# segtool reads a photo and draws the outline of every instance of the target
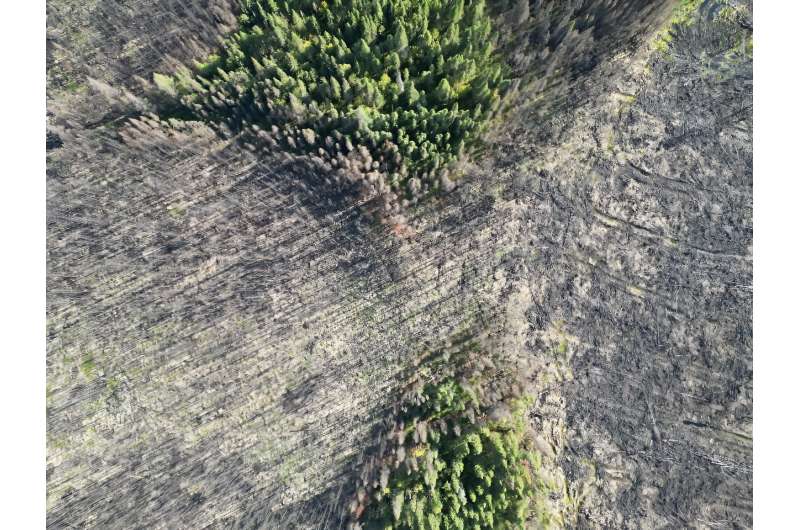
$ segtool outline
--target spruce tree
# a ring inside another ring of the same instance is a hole
[[[413,177],[420,183],[419,190],[435,191],[441,183],[435,172],[451,163],[478,140],[505,83],[500,62],[493,52],[489,18],[481,0],[243,0],[239,29],[225,39],[219,50],[187,76],[157,77],[157,83],[167,97],[177,100],[171,111],[173,117],[201,119],[235,131],[245,131],[254,125],[265,131],[277,126],[276,145],[299,153],[317,154],[318,146],[309,152],[307,142],[290,142],[285,131],[309,129],[322,139],[335,133],[350,135],[365,147],[373,160],[383,160],[381,168],[392,191],[401,196],[418,196],[407,187]],[[335,144],[324,147],[329,157],[337,157]]]

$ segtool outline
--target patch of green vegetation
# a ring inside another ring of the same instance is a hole
[[[106,385],[107,391],[109,396],[114,394],[121,382],[117,377],[112,376],[106,381]]]
[[[493,52],[491,22],[483,0],[243,0],[240,28],[223,42],[220,50],[190,72],[184,71],[173,77],[155,75],[156,86],[175,106],[164,112],[165,116],[203,120],[236,131],[251,130],[270,146],[296,153],[318,156],[334,167],[355,171],[352,165],[341,160],[361,145],[369,153],[360,159],[361,180],[368,180],[381,193],[391,192],[411,200],[436,191],[443,185],[438,173],[475,145],[492,112],[498,107],[500,93],[505,83],[502,64]]]
[[[676,6],[673,15],[667,25],[666,29],[658,33],[653,42],[655,49],[665,54],[669,51],[669,44],[672,40],[673,36],[673,30],[675,26],[685,26],[693,24],[694,15],[701,4],[703,0],[681,0]]]
[[[752,31],[742,30],[746,27],[752,27],[752,23],[746,5],[729,5],[722,8],[717,14],[715,21],[726,25],[731,28],[731,32],[737,33],[738,37],[734,41],[726,54],[726,59],[731,60],[739,60],[743,59],[752,61],[753,55],[753,36]]]
[[[474,424],[464,415],[468,409],[479,405],[477,398],[470,389],[451,379],[437,384],[425,385],[421,404],[409,411],[407,418],[418,418],[417,422],[407,424],[404,434],[417,433],[419,440],[406,451],[404,457],[405,468],[392,474],[379,494],[380,499],[370,507],[364,522],[365,528],[397,529],[518,528],[523,526],[529,515],[534,486],[532,470],[533,455],[525,448],[524,400],[517,400],[507,418]],[[428,423],[448,418],[448,431],[427,430]]]
[[[173,204],[167,207],[167,212],[171,217],[175,219],[179,219],[186,214],[186,207],[179,204]]]
[[[64,86],[64,90],[68,92],[75,93],[85,90],[85,85],[76,80],[69,80]]]
[[[85,355],[79,367],[84,376],[88,379],[93,379],[96,367],[94,360],[90,355]]]
[[[541,478],[541,455],[535,451],[525,412],[532,402],[521,390],[524,376],[500,368],[471,341],[467,340],[447,350],[441,350],[428,355],[415,367],[412,381],[401,402],[395,424],[389,438],[392,448],[379,459],[380,470],[360,488],[351,506],[355,528],[393,530],[444,530],[472,528],[512,529],[521,528],[534,518],[544,525],[550,520],[543,501],[553,488]]]
[[[61,450],[67,448],[68,446],[67,440],[62,438],[48,437],[47,441],[50,448],[57,450]]]
[[[614,131],[613,129],[608,132],[607,137],[606,145],[606,149],[613,152],[615,145],[615,136]]]
[[[676,7],[671,22],[672,24],[685,25],[691,24],[694,14],[703,2],[703,0],[681,0],[679,4]]]

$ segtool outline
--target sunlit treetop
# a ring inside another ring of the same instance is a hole
[[[365,146],[386,178],[386,186],[399,195],[417,197],[435,191],[441,186],[436,174],[474,145],[498,99],[504,83],[500,61],[493,53],[491,23],[482,0],[244,0],[239,29],[225,39],[220,49],[192,72],[167,80],[187,115],[226,126],[235,131],[254,125],[274,132],[282,148],[315,154],[324,152],[331,157],[354,146]]]

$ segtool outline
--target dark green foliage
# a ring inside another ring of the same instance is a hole
[[[426,435],[427,443],[421,441],[405,451],[403,467],[395,472],[379,495],[379,501],[369,507],[364,524],[365,528],[443,529],[486,528],[509,529],[522,527],[529,513],[530,499],[533,493],[530,458],[522,444],[524,425],[518,413],[505,421],[487,422],[482,426],[474,425],[462,413],[475,401],[468,391],[452,380],[437,385],[430,385],[424,390],[425,405],[419,410],[422,414],[417,422],[406,427],[420,438],[419,432],[428,421],[444,418],[448,426],[445,431],[432,430]]]
[[[491,528],[498,529],[522,528],[529,516],[537,484],[534,472],[536,457],[529,450],[524,412],[527,402],[520,395],[518,386],[508,382],[497,384],[503,376],[488,359],[475,351],[463,357],[437,359],[440,367],[419,369],[421,376],[406,396],[405,403],[390,439],[393,449],[383,460],[378,480],[373,486],[370,498],[356,501],[354,511],[360,520],[352,527],[370,529],[393,529],[438,530]],[[463,369],[453,371],[452,367],[460,365]]]
[[[183,113],[239,131],[254,126],[273,143],[294,152],[316,154],[334,167],[350,166],[341,159],[360,144],[368,149],[369,159],[357,169],[376,170],[383,176],[376,187],[379,193],[393,192],[411,199],[440,188],[439,171],[460,156],[477,138],[498,100],[503,79],[501,66],[492,52],[491,25],[482,0],[244,0],[239,31],[226,38],[219,51],[193,72],[183,72],[167,83],[161,78],[158,86],[178,100]]]

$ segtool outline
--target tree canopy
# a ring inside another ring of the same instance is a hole
[[[385,176],[386,188],[408,199],[436,191],[442,185],[437,172],[455,160],[474,144],[497,102],[504,82],[503,70],[493,51],[490,20],[483,0],[244,0],[239,29],[225,39],[217,53],[191,71],[160,81],[159,86],[176,97],[181,109],[176,115],[222,124],[235,131],[255,126],[271,135],[282,148],[331,159],[355,146],[365,146],[375,167]]]

